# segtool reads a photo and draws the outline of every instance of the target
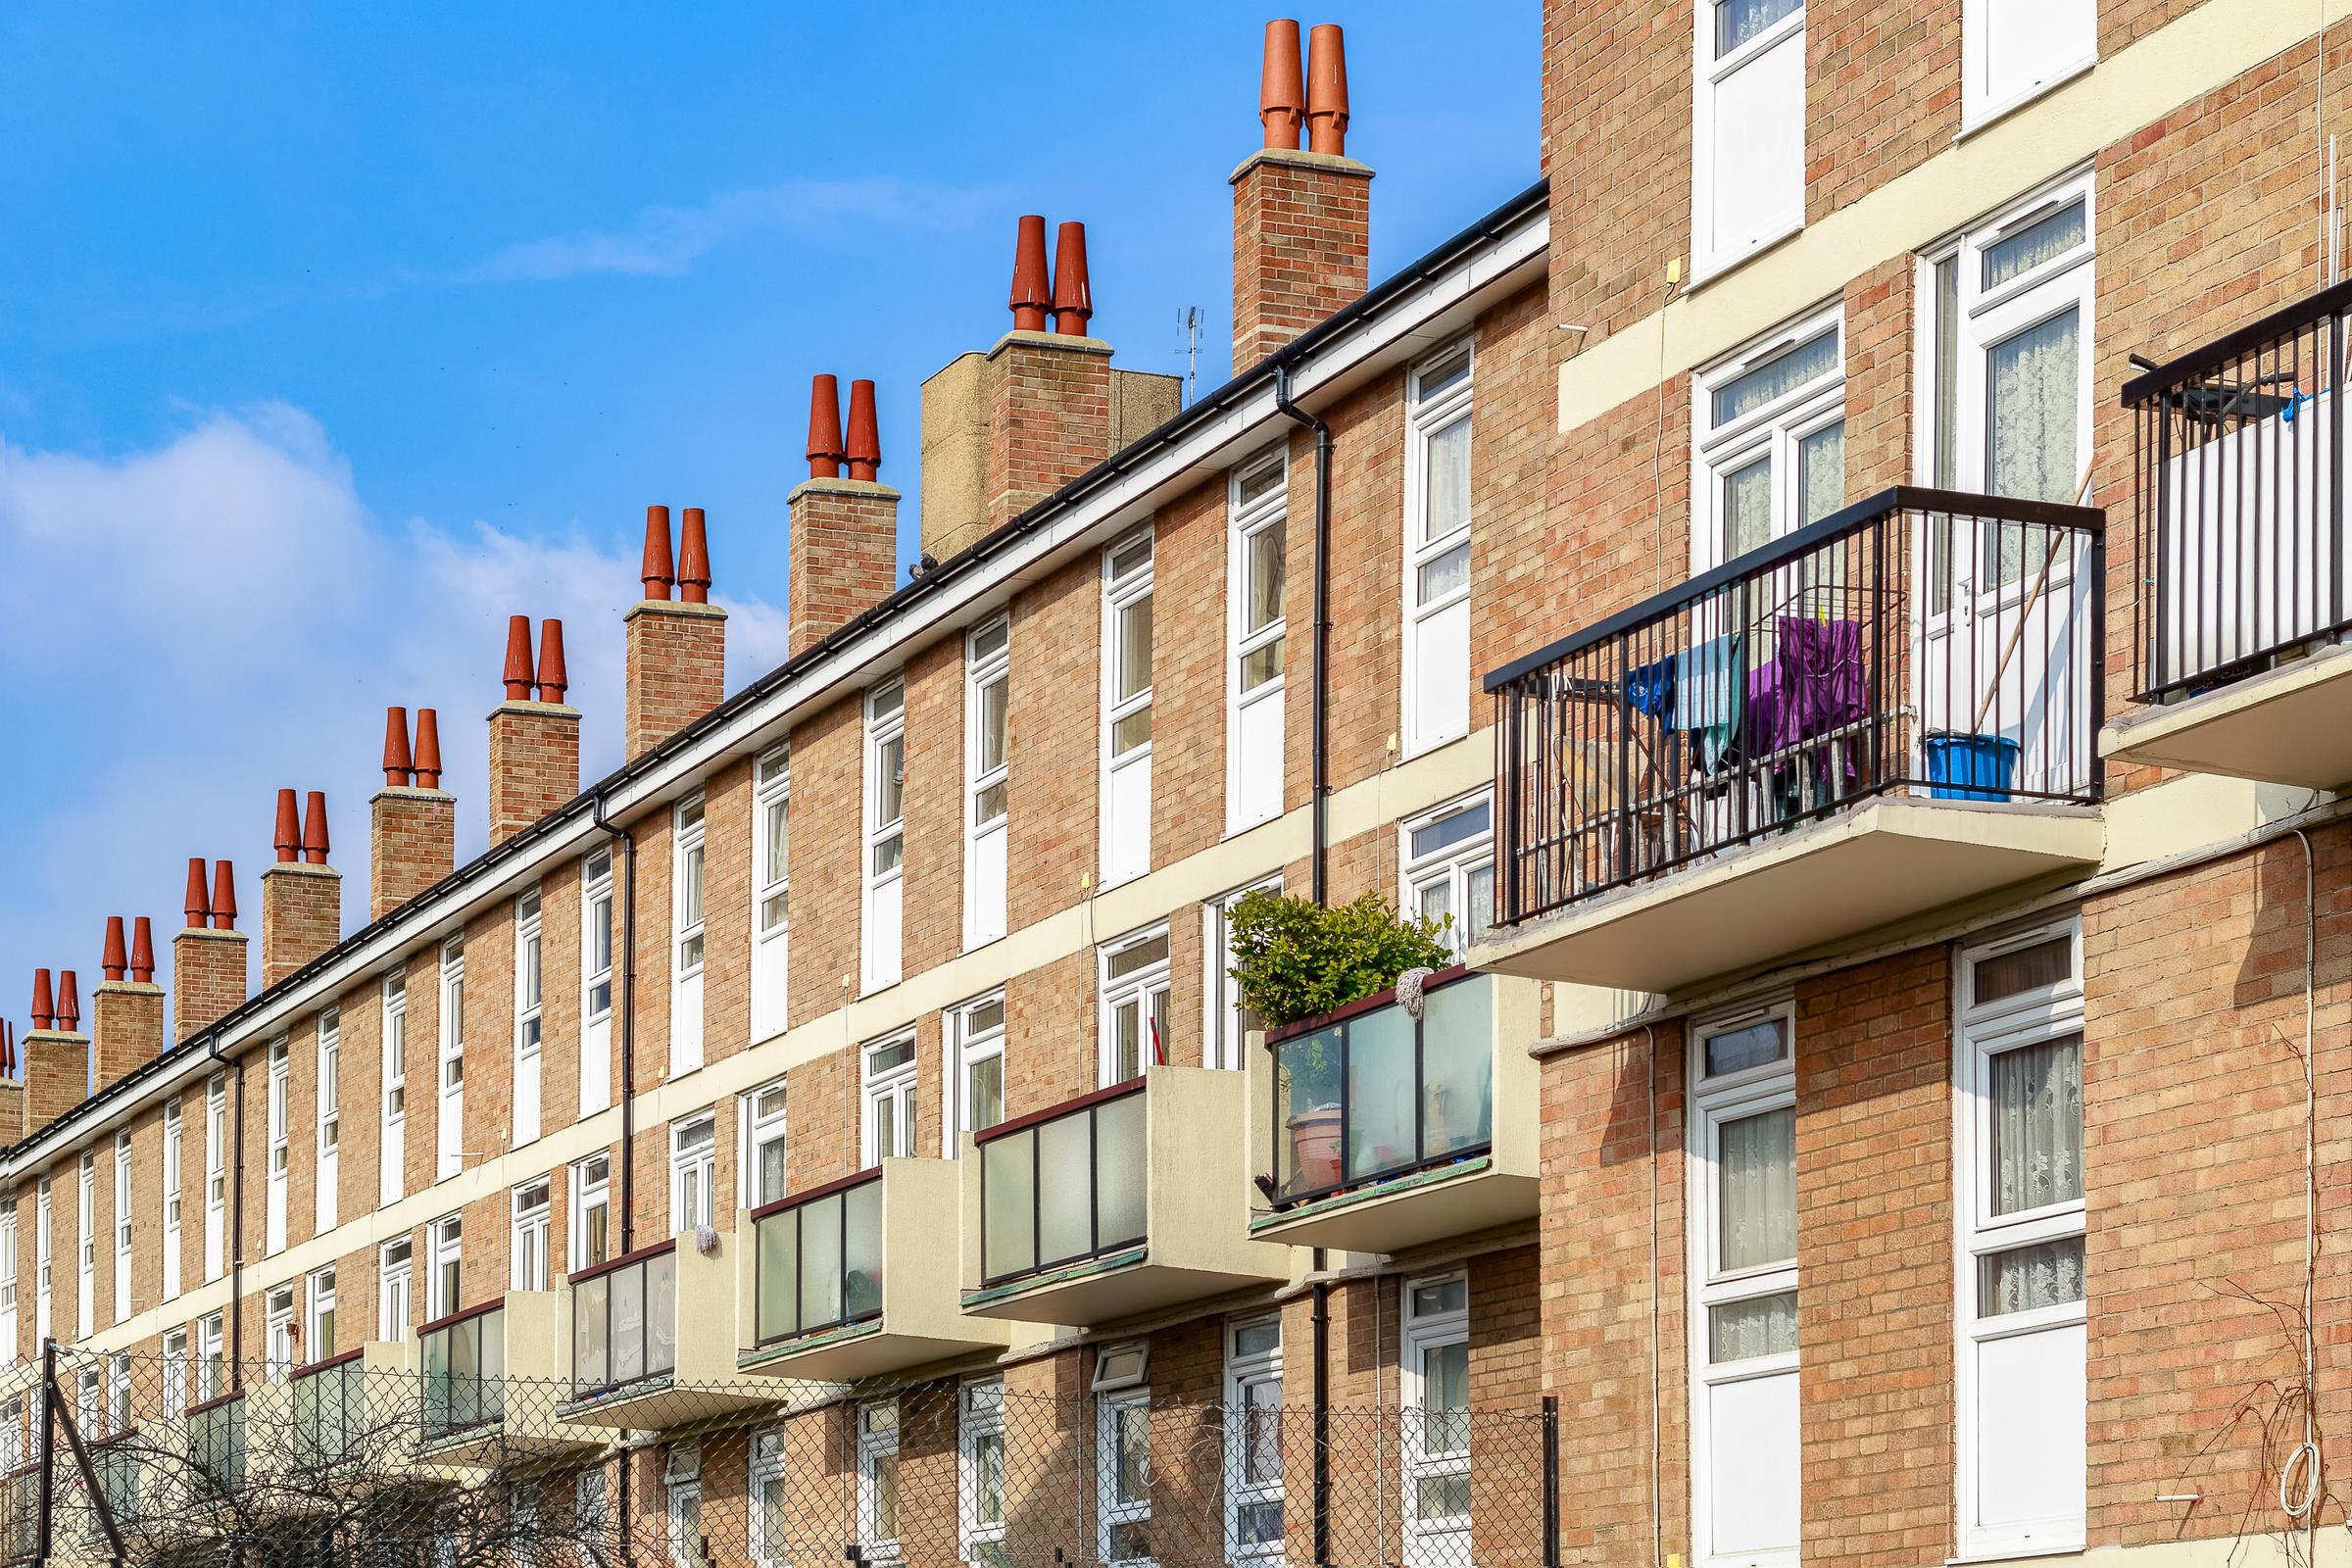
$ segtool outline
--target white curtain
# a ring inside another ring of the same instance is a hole
[[[1987,465],[1991,492],[1998,496],[2058,503],[2073,502],[2079,481],[2079,432],[2082,367],[2078,311],[2071,309],[1990,347],[1986,356],[1990,397]],[[1987,525],[1999,542],[1994,552],[1999,582],[2015,581],[2028,569],[2037,570],[2048,546],[2045,531]]]
[[[2082,1197],[2082,1041],[2077,1035],[2002,1053],[1991,1058],[1991,1213],[2001,1215],[2078,1200]]]
[[[1795,1350],[1796,1347],[1796,1294],[1791,1291],[1714,1306],[1709,1309],[1709,1361],[1717,1365]]]
[[[1730,1271],[1788,1261],[1795,1256],[1795,1202],[1793,1161],[1793,1107],[1784,1107],[1721,1124],[1718,1130],[1720,1197],[1720,1268]]]
[[[1980,1315],[1992,1316],[2084,1300],[2084,1241],[2077,1236],[1984,1256],[1980,1261]]]

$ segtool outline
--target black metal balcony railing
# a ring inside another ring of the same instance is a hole
[[[2134,613],[2137,687],[2147,702],[2188,694],[2255,672],[2282,653],[2352,631],[2352,559],[2346,553],[2343,462],[2345,317],[2352,312],[2352,280],[2325,290],[2124,383],[2121,400],[2134,415],[2134,523],[2139,573]]]
[[[1493,1133],[1493,977],[1454,967],[1425,981],[1425,1015],[1415,1021],[1388,991],[1326,1017],[1270,1033],[1276,1074],[1273,1100],[1274,1205],[1279,1210],[1339,1191],[1470,1158],[1491,1149]]]
[[[976,1135],[980,1162],[982,1284],[987,1287],[1080,1262],[1147,1240],[1146,1080],[1140,1077],[1069,1102],[1006,1122]]]
[[[673,1240],[635,1251],[572,1275],[573,1344],[572,1397],[583,1399],[644,1380],[671,1376],[676,1368],[676,1263]]]
[[[1487,676],[1497,706],[1498,922],[1516,922],[1823,816],[1867,797],[1906,791],[1974,802],[2095,800],[2100,782],[2094,747],[2102,700],[2095,650],[2103,646],[2103,514],[2093,509],[1898,486],[1742,556]]]
[[[756,1344],[764,1347],[793,1337],[842,1327],[880,1316],[883,1302],[883,1177],[875,1169],[764,1206],[754,1214],[757,1270],[755,1282]]]
[[[291,1388],[296,1462],[310,1468],[338,1466],[355,1457],[365,1427],[363,1351],[355,1350],[294,1370]]]
[[[498,1423],[504,1418],[505,1332],[503,1301],[493,1301],[444,1318],[419,1330],[422,1404],[421,1433],[428,1444]]]

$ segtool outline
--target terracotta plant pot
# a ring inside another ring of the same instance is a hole
[[[1336,1104],[1292,1116],[1287,1123],[1293,1138],[1295,1182],[1300,1190],[1317,1190],[1338,1185],[1341,1178],[1341,1113]]]

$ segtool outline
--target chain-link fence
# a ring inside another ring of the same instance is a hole
[[[1248,1387],[1231,1403],[1212,1369],[1197,1398],[1147,1386],[1073,1388],[1049,1376],[945,1380],[883,1389],[759,1379],[700,1388],[662,1382],[580,1402],[567,1385],[446,1368],[416,1372],[356,1355],[295,1370],[131,1355],[97,1357],[59,1348],[52,1364],[16,1368],[0,1386],[0,1537],[7,1560],[276,1568],[351,1563],[386,1568],[806,1568],[827,1563],[993,1568],[1314,1564],[1350,1568],[1538,1568],[1557,1562],[1556,1415],[1548,1402],[1505,1408],[1298,1407]]]

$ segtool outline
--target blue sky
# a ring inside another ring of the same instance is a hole
[[[1002,332],[1015,215],[1088,222],[1098,333],[1134,368],[1181,370],[1180,310],[1202,308],[1200,386],[1223,380],[1230,330],[1230,170],[1254,147],[1261,5],[562,5],[216,8],[200,24],[145,8],[19,2],[0,9],[0,557],[13,589],[0,618],[0,1014],[22,1022],[33,965],[74,966],[93,985],[103,915],[148,913],[168,940],[190,854],[233,858],[253,932],[277,786],[327,790],[350,930],[365,921],[367,799],[386,703],[440,707],[464,859],[483,845],[483,716],[495,702],[506,614],[564,615],[589,777],[617,762],[619,637],[646,503],[709,509],[718,597],[731,604],[731,687],[780,657],[786,583],[784,499],[803,466],[808,374],[877,379],[887,480],[906,489],[912,539],[920,378]],[[1535,0],[1453,0],[1434,29],[1425,5],[1353,4],[1300,18],[1347,24],[1354,116],[1348,151],[1375,167],[1373,274],[1381,277],[1536,177],[1540,16]]]

